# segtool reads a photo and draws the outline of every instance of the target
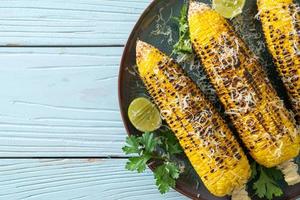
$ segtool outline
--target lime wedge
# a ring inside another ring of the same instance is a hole
[[[246,0],[213,0],[212,7],[220,14],[224,17],[226,18],[230,18],[230,19],[238,15],[239,14],[241,14]]]
[[[153,131],[157,129],[161,126],[162,121],[159,110],[156,107],[151,101],[143,97],[139,97],[139,98],[134,99],[131,103],[128,109],[128,115],[129,119],[135,128],[143,132],[148,132]]]

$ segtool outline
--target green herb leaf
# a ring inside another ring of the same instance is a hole
[[[255,190],[255,194],[259,197],[261,198],[265,198],[269,200],[273,199],[273,197],[277,197],[282,195],[283,193],[282,189],[280,188],[278,183],[275,181],[281,180],[283,177],[280,171],[274,168],[266,168],[261,166],[257,166],[256,169],[258,173],[259,170],[259,176],[257,180],[253,183],[253,189]]]
[[[267,168],[264,170],[266,174],[274,180],[276,181],[283,180],[284,178],[284,177],[281,171],[276,168]]]
[[[133,171],[137,170],[139,174],[140,173],[144,171],[145,171],[147,165],[146,165],[149,160],[150,160],[151,156],[152,155],[149,155],[145,154],[145,155],[138,157],[134,157],[127,159],[129,160],[126,164],[126,169],[131,170],[129,171]]]
[[[148,153],[152,153],[155,149],[159,142],[157,138],[155,138],[153,133],[144,133],[141,138],[141,141],[140,141],[143,146],[144,146],[144,150]]]
[[[183,151],[178,141],[178,140],[175,135],[172,131],[168,130],[168,131],[161,133],[160,132],[160,137],[162,142],[161,143],[162,148],[166,150],[166,153],[170,154],[168,155],[173,155],[182,153]]]
[[[179,26],[179,39],[177,43],[173,46],[173,53],[178,54],[190,54],[194,51],[192,51],[192,46],[189,35],[189,31],[187,15],[187,4],[184,4],[182,7],[181,11],[180,16],[179,18],[175,18],[177,22],[178,20]]]
[[[156,184],[158,187],[159,191],[163,194],[169,191],[170,189],[170,187],[175,187],[176,182],[175,181],[179,176],[180,172],[179,168],[176,164],[167,162],[169,163],[164,163],[164,164],[156,168],[154,172],[154,176],[156,180]]]
[[[181,172],[179,166],[176,162],[172,160],[170,155],[171,155],[183,152],[174,134],[168,129],[163,131],[161,130],[154,133],[145,133],[141,136],[131,136],[127,137],[126,141],[126,145],[121,149],[127,154],[138,154],[138,156],[133,157],[129,158],[125,168],[131,171],[136,171],[140,173],[144,171],[147,167],[147,163],[151,158],[160,160],[162,164],[155,169],[154,174],[158,188],[161,193],[167,192],[170,188],[175,186],[176,180]],[[165,152],[165,153],[161,155],[157,151],[158,148]]]
[[[251,165],[251,173],[252,171],[251,176],[249,181],[254,180],[257,175],[257,173],[256,166],[257,166],[256,162],[252,162]]]
[[[122,149],[125,154],[127,154],[140,153],[139,142],[140,139],[135,136],[130,136],[126,138],[126,147],[125,145]]]

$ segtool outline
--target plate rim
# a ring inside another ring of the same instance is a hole
[[[124,116],[128,114],[122,109],[121,92],[121,86],[123,79],[122,72],[125,67],[125,60],[127,59],[126,55],[130,52],[129,46],[131,42],[134,37],[136,31],[140,25],[142,21],[146,18],[147,14],[153,9],[158,2],[160,0],[152,0],[148,6],[147,6],[139,17],[132,29],[127,40],[126,41],[121,58],[120,65],[118,73],[118,103],[121,115],[121,118],[127,134],[129,136],[131,135],[129,129],[128,124],[127,124]],[[193,195],[185,191],[184,186],[176,183],[175,187],[172,187],[174,190],[191,199],[196,200],[205,200],[200,197],[196,197]],[[155,164],[153,165],[154,164],[151,165],[147,164],[149,169],[153,172],[155,168]],[[292,197],[288,200],[296,200],[299,196],[300,198],[300,194],[297,195]]]

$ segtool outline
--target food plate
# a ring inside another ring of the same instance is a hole
[[[137,39],[140,39],[153,45],[169,55],[171,54],[173,44],[177,41],[178,33],[176,25],[173,21],[172,16],[179,16],[180,10],[184,2],[181,0],[154,0],[144,12],[134,27],[126,45],[121,62],[119,77],[119,100],[122,117],[128,133],[133,135],[140,134],[131,124],[127,116],[127,112],[130,102],[135,98],[148,95],[142,83],[137,75],[135,67],[136,63],[135,48]],[[254,53],[259,56],[265,67],[272,70],[267,71],[271,80],[279,92],[280,96],[286,100],[286,95],[282,88],[282,82],[277,78],[271,58],[263,44],[263,38],[260,24],[254,18],[257,12],[256,1],[248,0],[245,6],[243,14],[232,20],[232,23],[235,27],[237,31],[246,42]],[[221,200],[230,199],[229,195],[222,198],[216,197],[209,193],[207,189],[205,188],[185,157],[179,157],[178,159],[185,163],[186,167],[185,173],[178,179],[175,189],[179,192],[192,199],[205,200]],[[284,195],[279,198],[274,198],[283,200],[292,199],[296,199],[300,194],[300,184],[284,188]],[[185,68],[190,76],[195,80],[196,78],[193,73],[193,69]],[[202,0],[202,2],[210,4],[210,0]],[[149,166],[152,170],[155,166],[155,161],[153,165]],[[257,199],[255,196],[253,199]]]

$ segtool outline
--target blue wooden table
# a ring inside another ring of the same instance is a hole
[[[0,200],[119,200],[150,199],[154,200],[169,199],[187,199],[173,191],[161,197],[154,185],[153,175],[149,170],[145,173],[139,174],[129,172],[124,169],[126,160],[121,150],[126,135],[120,116],[117,95],[117,79],[120,60],[124,45],[133,26],[142,12],[151,0],[51,0],[47,1],[37,0],[0,0],[0,81],[0,157]]]

